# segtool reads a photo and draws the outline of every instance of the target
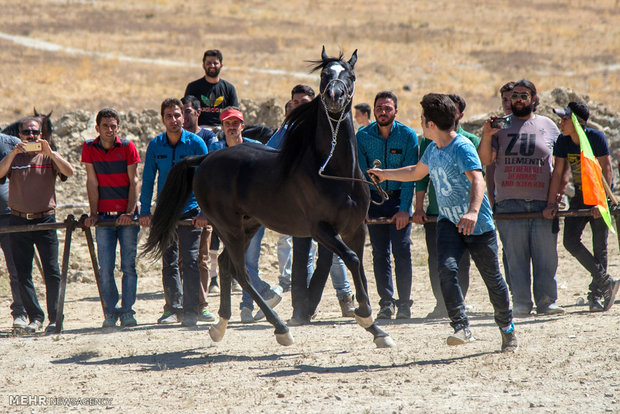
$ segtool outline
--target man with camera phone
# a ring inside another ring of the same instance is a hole
[[[55,222],[55,183],[58,176],[63,181],[74,173],[72,165],[57,152],[52,138],[49,142],[42,138],[40,119],[34,117],[24,118],[19,127],[19,137],[21,141],[0,163],[0,178],[10,177],[8,204],[11,209],[11,225],[29,225]],[[56,230],[43,230],[39,231],[10,233],[10,238],[21,298],[30,323],[24,329],[28,332],[33,333],[41,329],[44,318],[44,313],[38,301],[32,278],[32,264],[35,245],[40,256],[46,288],[46,298],[49,323],[46,332],[56,331],[56,316],[60,287],[60,272],[58,262],[58,240]]]

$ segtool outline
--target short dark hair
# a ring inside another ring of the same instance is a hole
[[[422,107],[424,117],[427,122],[431,121],[436,124],[439,129],[443,131],[449,131],[454,128],[457,115],[457,109],[454,103],[448,95],[435,93],[425,94],[420,103]]]
[[[179,108],[182,112],[183,108],[183,103],[177,98],[167,98],[162,102],[161,107],[161,116],[163,117],[165,109],[174,107],[175,106],[179,107]]]
[[[532,112],[535,112],[537,107],[539,103],[539,100],[537,96],[537,91],[535,86],[531,81],[524,79],[522,79],[514,83],[513,88],[513,89],[517,87],[518,86],[524,87],[530,90],[532,97]]]
[[[312,99],[314,99],[315,95],[315,91],[309,86],[301,84],[297,84],[291,91],[291,99],[293,99],[294,95],[300,93],[308,96]]]
[[[397,98],[395,94],[393,92],[389,91],[382,91],[376,94],[374,101],[373,106],[377,106],[376,105],[377,100],[382,99],[390,99],[394,102],[394,106],[396,110],[397,108]]]
[[[195,96],[191,95],[187,95],[181,99],[182,104],[184,105],[189,103],[194,110],[199,111],[201,107],[201,103],[200,102]]]
[[[460,95],[454,94],[449,94],[448,97],[453,101],[457,108],[459,112],[459,113],[463,113],[465,111],[466,105],[466,101]]]
[[[369,104],[367,103],[361,103],[354,106],[354,109],[358,110],[363,113],[368,115],[369,117],[371,114],[371,108]]]
[[[42,123],[39,117],[34,116],[31,116],[23,118],[19,124],[18,128],[20,133],[23,131],[23,126],[27,123],[32,121],[36,122],[39,126],[39,129],[43,128],[42,127]]]
[[[511,81],[509,81],[500,88],[499,91],[500,95],[501,95],[505,92],[512,91],[513,87],[514,89],[515,82]]]
[[[202,62],[204,63],[207,57],[214,56],[219,60],[220,64],[223,63],[223,57],[221,51],[218,49],[209,49],[204,52]]]
[[[96,125],[100,127],[101,120],[104,118],[112,118],[116,120],[119,125],[120,123],[120,118],[118,114],[114,109],[110,108],[104,108],[98,112],[96,116]]]
[[[582,102],[578,102],[572,101],[573,102],[569,102],[568,107],[577,117],[584,121],[584,125],[588,121],[590,114],[589,110],[586,104]]]

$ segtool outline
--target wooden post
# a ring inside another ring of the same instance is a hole
[[[64,317],[64,303],[66,290],[68,267],[70,252],[72,233],[76,227],[77,223],[73,215],[69,215],[65,221],[65,238],[61,274],[60,290],[57,309],[56,324],[55,332],[58,333],[62,332]]]
[[[84,221],[88,216],[85,214],[81,216],[79,223],[80,226],[84,232],[86,239],[89,252],[94,275],[95,277],[101,305],[105,317],[105,306],[101,294],[100,279],[100,275],[97,257],[96,255],[92,233],[91,228],[84,224]]]

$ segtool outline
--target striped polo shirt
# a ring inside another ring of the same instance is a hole
[[[83,144],[81,161],[88,164],[92,164],[96,173],[98,184],[98,190],[99,197],[97,210],[101,213],[112,212],[125,212],[127,208],[129,191],[129,178],[126,166],[135,164],[141,161],[134,144],[129,140],[116,137],[113,147],[107,151],[100,143],[100,136],[93,140],[88,140]]]

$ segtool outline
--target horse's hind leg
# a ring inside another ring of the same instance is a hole
[[[320,223],[318,227],[319,233],[315,235],[315,239],[340,256],[351,273],[355,285],[357,301],[359,306],[355,311],[357,323],[373,335],[374,341],[377,347],[382,348],[395,346],[395,343],[389,335],[376,325],[372,317],[369,299],[367,292],[367,283],[364,271],[362,266],[363,248],[365,237],[365,227],[362,225],[349,237],[347,241],[350,248],[340,239],[331,226],[326,223]]]
[[[218,312],[219,318],[218,322],[210,327],[209,334],[214,342],[218,342],[222,340],[227,328],[227,325],[231,317],[231,288],[232,266],[226,247],[224,249],[218,258],[218,264],[220,275],[220,303]]]

